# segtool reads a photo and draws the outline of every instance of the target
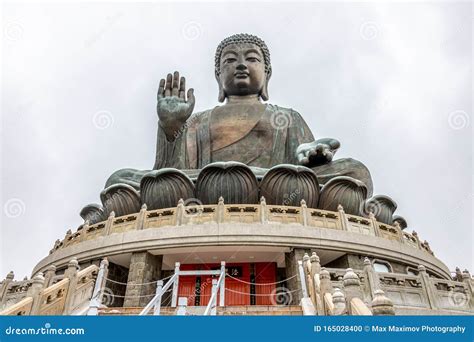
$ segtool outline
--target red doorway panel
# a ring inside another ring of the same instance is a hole
[[[226,276],[225,283],[226,290],[225,299],[225,306],[250,305],[250,295],[251,291],[250,280],[250,263],[228,263],[225,267],[240,267],[242,272],[238,280]],[[218,276],[212,276],[202,275],[201,280],[200,293],[196,293],[196,286],[197,276],[180,276],[178,294],[179,297],[188,297],[188,306],[194,306],[196,302],[196,297],[199,296],[199,306],[207,306],[212,292],[212,278],[218,279]],[[275,282],[276,276],[276,263],[255,263],[255,283],[271,283]],[[274,300],[270,296],[275,289],[275,285],[268,285],[262,286],[256,285],[255,288],[257,305],[273,305]],[[220,264],[186,264],[181,266],[180,270],[203,270],[220,269]],[[268,296],[257,296],[259,295],[270,295]]]

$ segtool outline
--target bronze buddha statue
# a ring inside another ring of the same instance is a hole
[[[195,102],[194,89],[189,89],[186,93],[186,80],[176,72],[161,80],[159,85],[157,110],[158,116],[157,148],[154,169],[172,168],[180,170],[195,182],[201,169],[210,164],[217,162],[239,162],[248,166],[260,180],[270,168],[283,164],[306,166],[314,172],[320,185],[324,185],[336,176],[362,182],[366,189],[366,196],[371,197],[373,190],[372,180],[369,171],[361,162],[348,158],[333,160],[334,155],[340,146],[339,140],[329,138],[322,138],[315,140],[311,131],[300,114],[294,110],[263,102],[269,99],[268,85],[272,72],[269,51],[264,41],[254,35],[246,34],[236,34],[223,40],[217,48],[215,56],[215,75],[219,88],[218,99],[223,105],[197,113],[193,113]],[[139,190],[141,178],[151,170],[122,169],[112,174],[106,183],[106,188],[116,184],[127,184]]]

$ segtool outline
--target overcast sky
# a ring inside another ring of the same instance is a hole
[[[228,35],[241,32],[258,34],[267,42],[271,53],[273,73],[269,88],[270,102],[294,109],[301,113],[317,137],[335,137],[343,143],[336,157],[352,157],[365,163],[372,173],[376,194],[390,195],[398,204],[397,213],[408,219],[409,231],[416,230],[422,239],[428,240],[436,255],[452,269],[456,266],[473,270],[472,207],[472,11],[471,4],[412,4],[294,3],[289,4],[255,3],[145,4],[95,4],[5,5],[3,13],[2,63],[1,204],[1,248],[0,279],[13,269],[17,278],[29,275],[34,265],[47,255],[57,238],[63,238],[67,229],[75,230],[82,221],[78,214],[84,204],[96,202],[108,176],[115,170],[126,167],[150,169],[154,162],[157,116],[155,110],[158,81],[169,72],[179,70],[187,79],[187,84],[195,88],[196,111],[217,105],[217,85],[213,76],[214,54],[217,44]]]

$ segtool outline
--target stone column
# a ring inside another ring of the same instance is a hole
[[[126,292],[123,307],[143,307],[154,297],[157,283],[145,284],[156,281],[161,278],[161,271],[163,256],[161,255],[155,255],[151,254],[146,251],[132,253],[129,271]]]
[[[290,252],[285,254],[285,260],[286,278],[294,277],[287,281],[287,286],[290,291],[294,291],[301,288],[301,281],[298,268],[298,261],[302,261],[306,250],[302,249],[295,248]],[[292,300],[290,304],[295,305],[299,305],[302,297],[302,291],[297,291],[292,293]]]

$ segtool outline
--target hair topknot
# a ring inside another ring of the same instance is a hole
[[[240,34],[235,34],[224,39],[218,46],[216,50],[215,59],[215,72],[216,76],[220,76],[220,60],[222,53],[223,49],[227,46],[232,44],[249,43],[255,44],[261,48],[264,57],[265,69],[268,79],[270,77],[272,72],[270,60],[270,53],[268,48],[264,41],[258,37],[254,35],[243,33],[238,33]]]

